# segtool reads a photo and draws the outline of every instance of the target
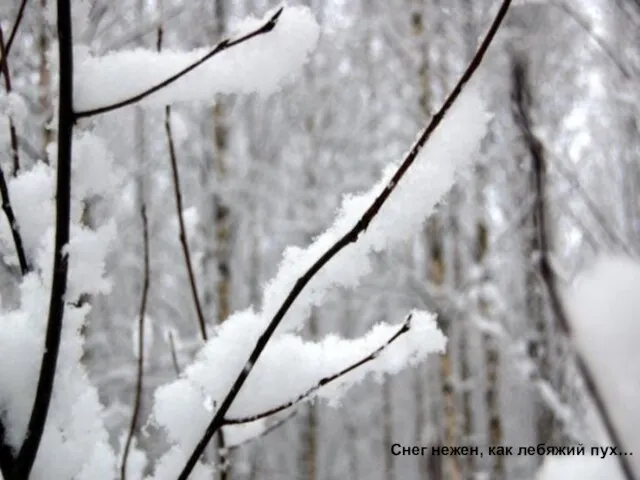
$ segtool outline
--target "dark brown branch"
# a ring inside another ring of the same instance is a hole
[[[4,42],[3,30],[0,24],[0,54],[4,60],[0,66],[4,75],[4,81],[7,94],[11,94],[12,90],[11,77],[10,75],[9,64],[7,57],[7,49]],[[10,139],[13,161],[13,175],[16,175],[20,167],[18,137],[13,119],[11,115],[9,115],[9,123]]]
[[[138,336],[138,351],[137,374],[133,412],[123,454],[120,472],[121,480],[126,480],[126,469],[128,457],[133,437],[137,428],[138,421],[142,398],[144,370],[145,326],[145,321],[147,301],[150,282],[149,241],[148,222],[145,200],[141,198],[140,215],[142,223],[143,231],[144,268],[143,273],[143,281],[139,311]]]
[[[229,425],[248,423],[271,416],[275,414],[288,409],[308,398],[324,386],[340,378],[359,367],[376,359],[381,353],[401,336],[409,331],[412,316],[410,313],[397,332],[382,345],[368,355],[358,361],[334,374],[323,378],[316,384],[294,399],[286,403],[260,413],[245,417],[225,419],[224,424]]]
[[[0,192],[2,199],[2,207],[10,227],[22,275],[26,275],[29,271],[29,268],[18,224],[11,205],[10,197],[4,173],[0,167]],[[13,156],[14,166],[14,176],[19,168],[19,148],[18,139],[15,127],[11,118],[9,120],[10,138]],[[2,70],[4,71],[5,85],[8,94],[12,91],[10,75],[8,67],[8,62],[4,61],[2,64]],[[2,27],[0,25],[0,53],[6,59],[7,51],[4,42]]]
[[[2,209],[4,212],[10,227],[22,275],[26,275],[30,270],[26,257],[22,240],[19,230],[18,224],[13,211],[11,204],[9,192],[3,170],[0,166],[0,194],[2,202]]]
[[[72,132],[74,120],[72,108],[73,90],[73,60],[71,10],[70,0],[57,0],[57,20],[59,44],[59,113],[56,203],[56,225],[53,273],[50,302],[44,349],[33,408],[27,427],[27,434],[17,457],[12,478],[27,479],[34,463],[45,426],[52,394],[60,344],[64,311],[64,301],[68,277],[68,256],[64,250],[69,241],[72,144]]]
[[[172,132],[171,121],[171,109],[168,105],[165,109],[165,130],[167,138],[174,188],[174,194],[176,201],[176,206],[180,232],[179,236],[188,277],[193,301],[196,312],[197,320],[201,338],[205,343],[208,339],[206,327],[206,323],[197,287],[184,219],[182,197],[181,189],[175,144]],[[222,430],[218,432],[216,451],[222,471],[222,479],[226,479],[226,462],[225,455],[221,453],[225,445]],[[157,43],[157,51],[161,49],[163,33],[161,26],[158,30]]]
[[[177,480],[186,480],[214,434],[223,424],[226,414],[268,342],[288,310],[315,274],[346,246],[357,241],[360,234],[365,231],[370,223],[404,176],[433,132],[439,125],[460,94],[465,84],[469,81],[480,65],[511,4],[511,0],[503,0],[494,20],[480,46],[460,79],[439,110],[425,129],[385,188],[369,207],[354,227],[331,247],[299,278],[279,309],[270,322],[267,328],[259,338],[244,367],[238,376],[185,465]]]
[[[163,81],[148,89],[134,96],[110,105],[75,113],[76,118],[80,118],[87,117],[104,113],[133,104],[162,89],[173,83],[188,73],[201,65],[214,56],[230,48],[248,41],[253,38],[267,33],[273,30],[284,8],[279,8],[271,18],[260,27],[234,40],[226,39],[217,44],[213,49],[200,59]]]
[[[549,257],[550,247],[548,239],[546,215],[545,194],[545,178],[546,166],[542,142],[533,133],[530,115],[531,101],[530,89],[527,80],[526,60],[516,55],[513,60],[512,68],[513,100],[515,120],[523,135],[524,140],[531,156],[536,194],[534,213],[537,217],[538,235],[540,249],[539,256],[539,265],[540,275],[546,288],[552,310],[560,328],[567,336],[571,336],[571,325],[569,321],[567,312],[561,298]],[[606,407],[604,400],[592,375],[581,356],[580,352],[576,352],[576,364],[588,390],[591,395],[605,425],[610,439],[616,447],[623,448],[622,441],[616,430]],[[622,470],[627,480],[635,480],[633,471],[626,456],[620,454],[618,458]]]
[[[179,223],[180,235],[179,233],[185,264],[187,271],[193,300],[196,311],[201,338],[205,341],[207,340],[206,324],[198,293],[187,237],[183,214],[183,206],[176,152],[172,133],[171,122],[171,110],[168,105],[165,110],[165,130],[167,137],[173,178],[174,192]]]
[[[12,45],[17,33],[17,31],[21,23],[26,6],[27,0],[22,0],[15,22],[8,39],[6,46],[6,55],[8,55],[12,46]]]
[[[22,0],[18,12],[14,25],[11,31],[3,52],[0,52],[0,73],[6,73],[4,70],[5,66],[8,62],[8,56],[10,52],[12,45],[17,33],[17,31],[21,23],[26,6],[27,0]]]

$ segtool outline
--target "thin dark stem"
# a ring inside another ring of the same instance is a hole
[[[571,327],[566,310],[561,298],[549,256],[550,248],[547,229],[545,197],[545,181],[546,163],[542,142],[533,134],[531,118],[529,114],[531,101],[530,89],[527,80],[526,64],[523,58],[516,56],[513,61],[512,70],[513,96],[514,110],[516,122],[522,133],[531,157],[536,195],[534,210],[537,220],[537,232],[540,249],[539,256],[539,263],[540,275],[546,288],[552,310],[560,328],[567,336],[571,335]],[[579,352],[576,352],[576,364],[588,390],[592,397],[600,414],[610,439],[616,447],[622,448],[623,444],[615,428],[602,396],[594,379]],[[633,471],[626,456],[620,454],[618,458],[622,470],[627,480],[636,480]]]
[[[26,275],[31,270],[27,261],[21,236],[17,222],[11,204],[9,193],[4,174],[0,167],[0,193],[2,201],[2,207],[10,227],[15,246],[22,275]]]
[[[56,228],[53,273],[50,302],[44,349],[34,404],[28,424],[26,437],[18,455],[14,469],[14,478],[27,479],[35,460],[47,417],[52,394],[61,338],[64,310],[64,299],[67,286],[68,256],[64,250],[69,241],[72,145],[72,134],[74,119],[72,103],[73,95],[73,60],[71,10],[70,0],[58,0],[57,6],[59,49],[59,113],[56,203]]]
[[[13,175],[15,176],[20,168],[19,151],[19,144],[18,137],[12,116],[10,114],[9,119],[10,140],[13,160]],[[4,81],[7,94],[11,94],[12,88],[7,51],[4,41],[3,29],[0,24],[0,54],[4,60],[2,63],[1,67],[4,74]]]
[[[8,55],[10,51],[12,45],[17,33],[17,31],[21,23],[27,2],[27,0],[22,0],[15,22],[8,39],[6,46],[6,55]]]
[[[201,65],[214,56],[230,48],[245,42],[253,38],[272,31],[276,24],[284,8],[279,8],[271,18],[260,27],[250,32],[235,40],[226,39],[217,44],[213,49],[200,59],[163,81],[148,89],[136,95],[124,100],[105,106],[80,112],[76,112],[76,118],[80,118],[87,117],[104,113],[133,104],[162,89],[173,83],[188,73]]]
[[[22,240],[17,221],[12,208],[9,192],[3,170],[0,167],[0,194],[2,202],[2,208],[9,224],[15,246],[22,275],[26,275],[30,270],[26,257]]]
[[[6,43],[4,52],[0,52],[0,73],[4,72],[4,67],[8,61],[8,56],[10,52],[12,45],[17,33],[17,31],[21,23],[26,6],[27,0],[22,0],[18,12],[14,25],[11,31],[8,39]]]
[[[145,325],[145,320],[150,278],[149,242],[148,221],[145,200],[142,198],[140,208],[140,215],[142,223],[143,231],[144,268],[143,273],[143,281],[139,311],[138,336],[138,350],[137,373],[133,412],[127,437],[124,449],[120,472],[121,480],[126,480],[126,469],[128,457],[133,437],[136,431],[142,399],[144,371]]]
[[[214,434],[223,424],[225,416],[264,349],[289,308],[315,274],[346,246],[357,241],[359,235],[365,230],[394,190],[432,134],[461,93],[462,89],[479,67],[509,8],[512,0],[503,0],[496,16],[490,28],[464,73],[437,113],[423,132],[385,188],[369,207],[354,227],[325,252],[298,280],[269,324],[258,340],[245,365],[228,392],[182,470],[178,480],[186,480]]]
[[[13,453],[11,447],[7,444],[5,444],[5,428],[3,423],[0,418],[0,471],[4,479],[10,479],[11,472],[13,467],[14,458],[13,457]]]
[[[179,222],[180,236],[184,259],[187,270],[188,276],[194,304],[196,311],[201,338],[205,341],[207,340],[206,324],[197,289],[190,251],[188,243],[183,215],[183,206],[178,167],[175,146],[172,133],[171,122],[171,110],[168,105],[165,110],[165,130],[167,137],[172,171],[177,212]]]
[[[271,416],[275,414],[288,409],[308,398],[321,388],[326,385],[332,382],[378,357],[380,353],[388,347],[400,337],[409,331],[411,326],[410,324],[412,315],[410,314],[395,334],[391,337],[382,345],[366,356],[356,362],[334,374],[323,378],[316,384],[294,399],[286,403],[251,416],[235,418],[225,419],[224,424],[229,425],[248,423]]]

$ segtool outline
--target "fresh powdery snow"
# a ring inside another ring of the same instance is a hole
[[[306,393],[305,400],[319,397],[336,406],[348,388],[370,375],[377,380],[424,360],[428,354],[445,350],[446,340],[431,313],[412,311],[404,326],[397,317],[373,326],[364,336],[350,340],[331,335],[317,342],[305,341],[296,334],[309,318],[312,307],[320,305],[331,288],[355,288],[372,269],[371,258],[374,253],[403,244],[419,233],[435,205],[454,184],[457,171],[472,164],[489,120],[477,86],[472,82],[465,87],[460,96],[367,229],[314,276],[292,306],[252,371],[227,415],[229,421],[251,417],[293,401]],[[156,390],[151,421],[165,428],[173,445],[155,466],[154,479],[175,478],[238,374],[251,366],[246,363],[250,352],[298,279],[337,240],[350,230],[387,184],[400,163],[394,162],[381,174],[381,180],[366,193],[345,197],[332,225],[307,247],[286,249],[278,272],[265,289],[261,309],[236,312],[220,327],[180,378]],[[33,398],[45,332],[52,267],[54,179],[53,167],[40,165],[10,181],[27,247],[36,268],[22,280],[20,308],[3,312],[3,331],[0,337],[0,350],[9,361],[0,363],[0,408],[5,415],[8,442],[17,448],[24,437],[32,404],[23,400]],[[79,333],[90,307],[66,307],[59,363],[49,416],[31,479],[114,479],[117,459],[109,444],[98,396],[82,366],[83,338]],[[273,30],[216,55],[181,79],[143,100],[146,105],[162,105],[183,101],[211,101],[214,93],[272,93],[298,73],[318,41],[319,29],[308,8],[286,6]],[[102,142],[90,132],[75,133],[71,238],[66,250],[70,257],[69,286],[66,300],[73,303],[82,292],[108,293],[110,285],[104,274],[105,259],[116,232],[111,222],[92,230],[80,224],[81,203],[93,194],[113,195],[113,161]],[[164,80],[211,51],[207,48],[192,52],[123,51],[96,58],[77,50],[74,107],[78,113],[126,100]],[[239,441],[266,428],[260,422],[227,430]],[[273,15],[272,11],[261,20],[249,19],[232,39],[254,30]],[[190,478],[211,478],[211,467],[199,463]],[[366,359],[360,366],[319,387],[320,381]],[[7,226],[3,225],[2,244],[11,241]]]
[[[623,445],[617,446],[620,453],[634,453],[626,456],[636,476],[640,477],[640,414],[638,410],[640,395],[640,351],[638,344],[640,333],[640,264],[637,260],[619,256],[600,258],[593,266],[578,277],[566,297],[572,335],[577,349],[593,377],[610,417]],[[578,480],[623,479],[617,457],[590,457],[590,446],[585,446],[586,456],[568,457],[549,459],[541,470],[538,480]],[[612,446],[610,439],[604,437],[597,440],[599,445],[605,447]]]
[[[603,459],[597,456],[574,456],[572,457],[548,457],[538,473],[535,480],[625,480],[624,475],[620,471],[616,457],[607,457]],[[588,446],[584,449],[588,452]]]
[[[312,306],[321,304],[326,292],[335,287],[356,288],[363,277],[371,271],[370,255],[375,252],[401,244],[419,232],[435,205],[453,185],[456,171],[471,164],[486,130],[488,118],[477,87],[473,82],[468,85],[391,196],[364,233],[329,262],[312,280],[293,304],[277,333],[259,359],[227,415],[228,420],[256,415],[293,400],[325,378],[368,356],[391,339],[399,330],[399,324],[377,324],[363,337],[351,340],[330,336],[318,342],[307,342],[293,333],[308,320]],[[220,405],[239,373],[244,369],[250,352],[298,278],[338,239],[352,228],[390,179],[398,164],[393,162],[385,171],[379,183],[363,194],[346,197],[334,223],[307,248],[290,248],[286,250],[278,272],[266,288],[263,308],[259,312],[249,309],[234,314],[221,325],[216,334],[203,348],[194,363],[186,369],[181,378],[157,390],[153,410],[153,420],[166,428],[169,438],[180,447],[171,452],[172,458],[191,451],[203,433],[203,428],[213,417],[212,405]],[[429,353],[442,352],[446,342],[444,335],[437,329],[433,314],[413,311],[409,328],[372,360],[336,380],[313,391],[309,398],[320,397],[335,405],[350,386],[371,375],[378,379],[424,360]]]
[[[319,28],[310,10],[305,7],[290,6],[284,8],[273,30],[217,54],[175,82],[144,99],[142,104],[159,106],[186,101],[212,101],[216,93],[254,93],[268,94],[277,90],[298,73],[317,43],[319,36]],[[116,52],[99,57],[93,57],[83,52],[84,57],[77,60],[74,87],[74,106],[77,112],[98,108],[128,99],[154,86],[202,58],[214,48],[213,46],[186,52],[166,50],[159,52],[141,49]],[[251,18],[242,23],[230,40],[238,38],[266,23],[275,11],[271,11],[260,20]]]

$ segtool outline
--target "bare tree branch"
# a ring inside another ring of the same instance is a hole
[[[73,59],[71,9],[70,0],[58,0],[57,5],[60,74],[59,79],[59,113],[56,203],[56,226],[53,273],[50,302],[44,349],[35,398],[27,429],[27,435],[21,447],[14,466],[12,478],[27,479],[34,463],[47,418],[54,382],[61,337],[64,311],[64,299],[67,286],[68,256],[64,250],[69,240],[70,220],[71,169],[72,151],[72,133],[74,120],[72,108],[73,90]]]
[[[144,267],[143,282],[139,312],[138,335],[138,351],[137,374],[133,412],[123,454],[120,473],[121,480],[126,480],[126,469],[128,457],[133,437],[136,431],[142,399],[143,381],[145,337],[145,321],[147,301],[150,281],[149,240],[148,222],[145,199],[141,198],[140,215],[142,223],[143,231]]]
[[[315,385],[294,399],[277,407],[246,417],[232,418],[224,420],[224,425],[232,425],[248,423],[271,416],[275,414],[290,408],[308,398],[321,388],[326,385],[340,378],[359,367],[376,359],[380,354],[384,350],[404,334],[410,331],[412,314],[409,314],[406,319],[394,335],[388,339],[385,343],[369,354],[356,362],[334,374],[323,378]]]
[[[445,115],[459,96],[465,84],[469,81],[480,65],[511,4],[511,0],[503,0],[499,9],[486,35],[464,73],[440,109],[433,117],[385,188],[369,207],[354,227],[332,246],[300,277],[263,333],[259,338],[244,367],[233,384],[185,465],[177,480],[186,480],[214,434],[223,424],[226,414],[271,337],[292,304],[315,274],[346,246],[357,241],[359,235],[365,230],[384,204],[415,160],[435,129],[439,126]]]
[[[170,77],[150,88],[134,96],[110,105],[84,111],[76,112],[74,117],[77,119],[96,115],[112,111],[137,102],[173,83],[188,73],[201,65],[214,56],[230,48],[246,42],[253,38],[272,31],[282,13],[284,6],[275,12],[268,21],[258,28],[234,40],[226,39],[217,44],[213,49],[200,59],[186,67]]]
[[[7,54],[7,49],[4,42],[3,30],[0,24],[0,54],[4,60],[1,65],[2,71],[4,74],[5,87],[7,94],[11,94],[12,90],[11,79]],[[13,160],[13,168],[14,166],[13,175],[15,176],[20,168],[18,136],[16,132],[15,123],[14,125],[12,115],[9,115],[9,122],[10,138]]]
[[[179,222],[180,236],[180,240],[182,247],[185,264],[187,271],[193,300],[197,315],[201,338],[205,341],[208,339],[206,328],[206,323],[200,301],[194,274],[183,215],[183,206],[179,175],[176,154],[171,125],[171,110],[168,105],[165,110],[165,129],[167,137],[172,170],[174,189],[174,193],[176,201],[177,214]]]
[[[0,166],[0,194],[2,202],[2,208],[8,221],[15,246],[22,275],[26,275],[31,270],[27,261],[22,240],[17,221],[14,214],[10,200],[10,196],[4,173]]]
[[[529,115],[531,100],[530,88],[527,81],[526,60],[516,55],[513,59],[512,68],[513,100],[515,117],[531,156],[533,173],[535,177],[536,198],[535,211],[538,221],[538,234],[540,249],[539,262],[540,274],[547,291],[551,307],[560,328],[566,335],[571,336],[571,327],[566,310],[561,298],[549,256],[550,249],[547,230],[545,198],[545,175],[546,167],[542,142],[533,134],[531,119]],[[615,446],[622,448],[623,444],[614,426],[596,382],[581,356],[579,352],[576,352],[576,364],[600,414],[610,439]],[[620,454],[618,458],[622,470],[627,480],[635,480],[634,474],[626,456]]]
[[[2,198],[2,208],[8,221],[14,242],[22,275],[26,275],[30,270],[27,260],[18,224],[13,211],[11,204],[9,192],[4,173],[0,166],[0,194]],[[14,168],[14,176],[19,168],[19,152],[18,138],[12,118],[9,117],[10,138],[13,156]],[[8,94],[12,91],[10,75],[7,61],[3,61],[1,66],[4,73],[5,85]],[[7,54],[7,50],[5,46],[2,27],[0,25],[0,53],[5,59]]]
[[[10,33],[3,52],[0,52],[0,73],[5,73],[5,66],[8,62],[8,57],[12,45],[17,33],[17,31],[21,23],[26,5],[27,0],[22,0],[18,12],[14,25]]]

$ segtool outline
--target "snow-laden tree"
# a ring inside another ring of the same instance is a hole
[[[2,73],[8,86],[1,117],[9,133],[10,162],[3,163],[0,187],[6,221],[1,232],[4,261],[18,275],[16,304],[3,307],[0,349],[8,360],[0,368],[0,468],[5,478],[115,478],[121,452],[112,450],[103,418],[104,409],[82,365],[84,323],[94,296],[108,294],[112,286],[105,272],[105,259],[118,233],[112,217],[94,226],[87,219],[87,208],[97,198],[108,205],[118,194],[118,186],[128,185],[115,167],[115,158],[96,131],[94,117],[134,105],[149,109],[186,102],[208,102],[217,94],[270,94],[295,78],[318,41],[319,29],[308,8],[280,6],[261,19],[247,19],[226,39],[212,47],[185,52],[169,50],[124,50],[98,55],[74,40],[74,29],[91,30],[96,15],[83,4],[72,12],[70,0],[58,0],[56,5],[57,55],[47,61],[59,87],[50,99],[58,114],[44,136],[46,155],[22,166],[16,126],[24,123],[24,99],[10,90],[10,49],[26,3],[22,3],[7,42],[0,36]],[[364,192],[345,196],[331,225],[304,247],[288,247],[277,271],[262,293],[260,305],[238,311],[217,328],[180,377],[156,390],[151,423],[162,426],[173,446],[156,462],[152,478],[210,478],[212,466],[199,459],[215,433],[224,432],[229,446],[265,432],[265,420],[302,402],[321,397],[336,406],[349,388],[370,375],[380,380],[445,349],[445,340],[432,314],[416,310],[407,312],[404,321],[378,323],[362,336],[351,340],[332,335],[318,341],[305,341],[298,332],[333,289],[354,289],[374,268],[374,255],[401,245],[421,230],[426,218],[455,181],[457,172],[473,162],[489,119],[474,75],[511,2],[504,1],[479,49],[455,87],[402,160],[388,164],[377,184]],[[174,162],[173,118],[167,107],[164,122]],[[144,365],[141,328],[137,343],[141,369]],[[174,174],[177,199],[181,188]],[[140,307],[140,326],[146,316]],[[136,451],[136,465],[140,465],[140,451]],[[137,466],[131,474],[142,475]]]

